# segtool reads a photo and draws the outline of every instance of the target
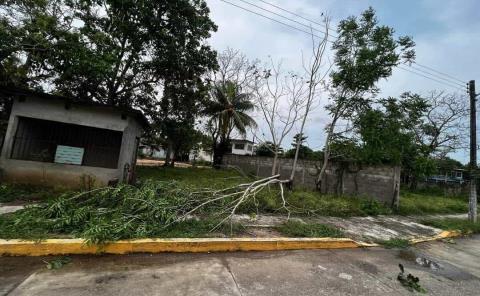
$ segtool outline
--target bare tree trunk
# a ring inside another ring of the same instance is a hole
[[[167,146],[165,158],[164,166],[169,166],[171,162],[171,154],[173,149],[173,145],[170,140],[169,142],[168,140]]]
[[[327,47],[327,43],[329,34],[329,19],[326,17],[324,21],[325,25],[325,34],[323,39],[317,44],[316,43],[312,32],[312,57],[310,62],[307,66],[304,61],[304,69],[308,77],[308,94],[306,102],[305,109],[299,133],[300,137],[297,142],[294,160],[290,177],[290,186],[293,187],[293,183],[296,171],[297,163],[298,163],[299,151],[302,144],[301,137],[302,139],[306,121],[311,109],[316,96],[317,87],[324,81],[329,72],[328,70],[323,73],[320,71],[323,64],[323,56]]]
[[[322,166],[317,179],[317,190],[321,191],[322,189],[322,185],[321,183],[325,174],[326,170],[327,169],[330,155],[330,144],[331,138],[333,134],[337,120],[338,120],[338,116],[336,113],[331,123],[327,132],[323,154],[324,155],[323,162]]]
[[[275,151],[272,167],[271,174],[272,176],[276,174],[278,159],[278,151]]]

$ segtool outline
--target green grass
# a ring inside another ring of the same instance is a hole
[[[50,222],[43,219],[29,219],[25,221],[19,221],[19,216],[23,213],[20,210],[19,212],[1,215],[0,216],[0,238],[5,239],[21,239],[40,240],[50,238],[60,238],[65,237],[65,235],[52,231]]]
[[[380,245],[381,245],[386,248],[390,249],[395,248],[400,249],[404,249],[410,246],[410,242],[408,240],[404,239],[393,238],[388,240],[381,240],[376,242]]]
[[[391,210],[380,203],[367,197],[349,197],[343,196],[323,195],[315,191],[302,189],[297,189],[291,192],[285,191],[287,201],[291,208],[292,214],[303,215],[338,216],[340,217],[359,216],[386,214],[390,214]],[[199,188],[223,188],[233,186],[241,183],[253,181],[253,179],[244,177],[234,170],[217,170],[209,168],[174,168],[152,167],[139,167],[138,171],[138,175],[141,180],[149,179],[160,180],[173,180]],[[250,214],[255,213],[284,213],[279,195],[279,191],[277,186],[273,186],[265,189],[257,195],[257,199],[248,201],[239,207],[238,213]]]
[[[276,227],[275,229],[284,235],[294,237],[343,237],[343,232],[339,229],[332,226],[327,225],[323,224],[307,224],[300,222],[291,220]]]
[[[242,228],[238,225],[233,225],[232,232],[229,224],[221,227],[213,234],[209,232],[220,217],[218,213],[228,205],[230,200],[210,204],[201,210],[197,214],[205,219],[201,221],[192,220],[171,224],[168,228],[164,227],[181,214],[179,207],[187,202],[191,208],[208,194],[199,191],[200,188],[223,189],[254,180],[243,176],[234,170],[217,170],[209,168],[182,168],[138,167],[140,186],[120,185],[116,188],[109,188],[77,198],[72,197],[76,194],[68,191],[63,197],[58,197],[60,191],[44,188],[0,185],[0,202],[22,199],[27,200],[47,200],[38,206],[12,214],[0,216],[0,238],[23,238],[38,239],[54,237],[81,237],[97,242],[130,238],[159,237],[198,237],[216,235],[237,235]],[[323,195],[315,191],[298,188],[293,191],[285,191],[285,195],[291,215],[308,216],[337,216],[342,217],[393,214],[388,207],[367,197],[352,197]],[[466,212],[468,204],[465,197],[447,197],[425,192],[403,192],[398,213],[406,215],[416,215]],[[271,186],[258,193],[255,199],[250,199],[238,208],[237,213],[249,214],[285,214],[279,194],[278,186]],[[294,236],[340,236],[342,231],[323,225],[290,222],[278,228],[283,234]],[[474,227],[470,227],[471,231],[476,231]],[[459,225],[460,228],[468,226]]]
[[[468,212],[468,198],[460,196],[448,196],[433,194],[426,192],[413,192],[405,191],[401,193],[400,204],[398,213],[402,215],[413,215],[436,214],[443,214],[464,213]]]
[[[375,200],[370,199],[367,197],[349,197],[345,196],[323,195],[315,191],[301,190],[296,190],[289,193],[287,197],[287,201],[292,207],[293,211],[297,210],[301,214],[325,216],[336,216],[340,217],[361,216],[386,214],[390,214],[391,210]]]
[[[221,205],[213,204],[206,206],[195,212],[198,217],[205,217],[203,221],[190,220],[178,222],[185,214],[202,202],[203,198],[209,198],[208,194],[198,193],[196,189],[175,181],[147,181],[138,187],[122,184],[114,188],[99,188],[94,191],[77,193],[72,192],[66,193],[59,197],[50,199],[44,203],[28,207],[20,211],[0,217],[0,238],[18,238],[41,239],[51,237],[75,237],[84,238],[90,243],[100,243],[125,239],[156,237],[195,237],[236,234],[239,229],[236,225],[225,224],[218,227],[214,234],[209,233],[218,225],[222,218],[217,214]]]
[[[152,234],[156,237],[169,238],[184,238],[207,237],[215,237],[224,236],[229,237],[238,235],[244,233],[244,227],[240,224],[234,223],[232,224],[228,223],[221,225],[217,228],[214,228],[220,223],[220,219],[216,219],[196,220],[192,219],[192,220],[183,221],[173,225],[171,227],[164,229],[160,229]]]
[[[45,200],[53,195],[58,195],[62,190],[58,189],[54,190],[53,188],[38,186],[27,185],[17,184],[0,184],[0,203],[3,203],[15,201],[30,201]]]
[[[244,232],[244,228],[242,225],[235,223],[232,224],[228,223],[216,227],[220,221],[219,219],[207,219],[203,220],[197,220],[193,219],[180,222],[172,225],[167,228],[159,227],[149,233],[148,237],[169,238],[184,238],[207,237],[225,237],[238,236]],[[42,219],[24,220],[20,221],[18,218],[21,213],[13,214],[0,215],[0,238],[5,239],[20,239],[41,240],[51,238],[72,238],[76,237],[74,232],[69,233],[64,230],[55,231],[54,225],[50,221]],[[127,238],[146,238],[137,234]]]
[[[182,168],[160,167],[145,167],[139,166],[137,170],[137,175],[140,180],[152,179],[158,181],[168,181],[173,180],[188,184],[189,186],[201,188],[223,188],[250,181],[251,179],[242,176],[236,171],[223,169],[219,170],[211,168]]]
[[[468,221],[470,220],[451,218],[445,219],[434,219],[426,220],[422,221],[422,225],[423,224],[438,228],[445,230],[452,230],[459,231],[463,234],[480,233],[480,222],[475,223]]]

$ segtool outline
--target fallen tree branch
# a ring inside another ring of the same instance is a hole
[[[290,212],[284,193],[283,185],[289,182],[289,180],[280,180],[280,175],[279,174],[271,176],[248,183],[244,183],[221,190],[203,190],[194,193],[204,194],[208,194],[209,196],[205,198],[196,206],[189,210],[167,225],[166,227],[173,223],[187,219],[208,205],[214,203],[228,200],[234,198],[221,210],[220,214],[229,213],[210,231],[213,231],[228,220],[232,223],[232,219],[239,207],[252,199],[255,200],[257,194],[271,185],[278,184],[280,191],[280,197],[282,201],[282,205],[281,209],[285,209],[288,214],[288,219],[290,216]]]

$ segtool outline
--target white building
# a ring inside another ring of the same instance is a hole
[[[253,155],[254,153],[254,142],[244,139],[233,139],[232,138],[231,143],[232,148],[231,153],[235,155]]]
[[[193,151],[195,150],[190,151],[189,156],[189,161],[205,161],[212,162],[213,160],[213,156],[211,153],[207,152],[202,149],[198,150],[200,151]],[[165,159],[166,157],[166,152],[163,148],[159,148],[159,150],[154,150],[152,151],[149,147],[145,147],[141,149],[141,151],[144,156],[151,157],[155,159]],[[173,158],[173,151],[169,157]]]

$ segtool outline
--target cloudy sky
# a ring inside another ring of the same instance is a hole
[[[376,10],[380,23],[393,27],[397,35],[408,35],[413,37],[416,44],[417,62],[453,76],[465,82],[472,79],[480,80],[479,74],[480,68],[479,57],[480,37],[480,0],[399,0],[393,1],[379,0],[269,0],[268,1],[310,19],[319,21],[323,12],[332,18],[332,27],[335,27],[338,21],[352,15],[358,15],[370,6]],[[301,52],[307,52],[311,47],[311,41],[307,35],[240,9],[219,0],[207,0],[212,18],[218,26],[218,32],[214,33],[210,42],[215,49],[221,51],[228,47],[240,50],[252,59],[266,60],[270,56],[276,60],[282,60],[284,67],[294,71],[301,71]],[[403,92],[410,91],[425,94],[432,90],[459,91],[453,88],[397,68],[389,79],[381,82],[382,96],[397,96]],[[320,149],[323,145],[324,137],[323,128],[328,119],[322,108],[317,108],[307,124],[308,145],[314,149]],[[459,151],[452,156],[466,163],[468,157],[468,151]],[[249,6],[240,0],[227,0],[233,3],[266,14],[257,8]],[[245,0],[273,11],[275,9],[257,0]],[[289,138],[283,146],[289,146]],[[277,13],[286,13],[276,10]]]

